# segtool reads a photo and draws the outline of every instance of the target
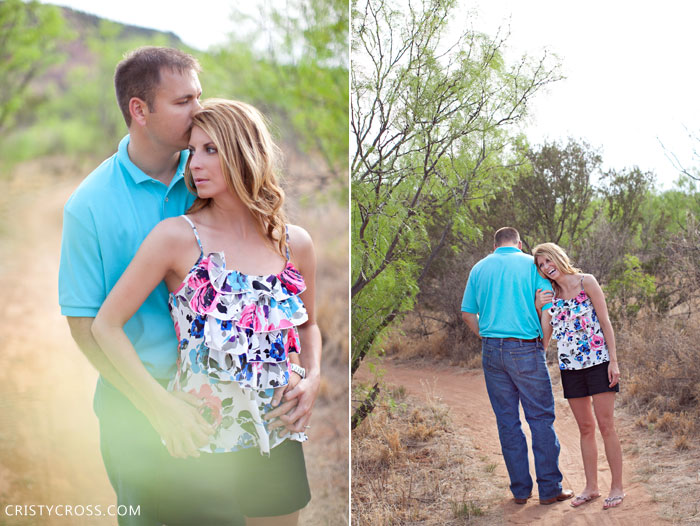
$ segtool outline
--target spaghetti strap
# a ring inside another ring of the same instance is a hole
[[[585,291],[584,285],[583,283],[585,275],[582,274],[580,283],[581,289]]]
[[[197,231],[196,227],[190,218],[185,215],[180,216],[183,217],[190,225],[192,229],[196,239],[198,245],[200,249],[200,254],[203,254],[203,249],[200,238]]]
[[[286,258],[289,262],[290,257],[289,242],[289,238],[288,225],[285,225],[286,246]]]

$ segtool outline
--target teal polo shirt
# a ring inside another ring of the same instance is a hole
[[[117,152],[86,177],[65,203],[59,275],[59,301],[62,314],[69,317],[95,317],[101,305],[136,253],[141,243],[157,223],[166,218],[181,215],[192,203],[195,197],[187,190],[183,175],[189,151],[183,151],[175,174],[168,186],[148,176],[130,160],[127,150],[129,135],[120,142]],[[168,290],[162,281],[123,328],[148,371],[157,379],[169,379],[174,375],[177,356],[177,341],[168,309]]]
[[[497,248],[494,252],[474,265],[470,273],[464,293],[461,311],[478,314],[479,330],[481,337],[532,339],[542,335],[541,325],[535,305],[536,289],[552,290],[551,283],[537,272],[533,257],[524,253],[516,247],[507,246]],[[542,308],[551,308],[550,303]]]

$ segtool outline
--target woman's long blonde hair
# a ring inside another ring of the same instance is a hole
[[[200,127],[211,139],[218,151],[222,172],[230,191],[237,195],[248,208],[256,219],[263,234],[284,258],[287,254],[286,218],[282,208],[284,201],[284,193],[278,181],[281,152],[273,141],[262,114],[251,105],[238,101],[212,98],[203,101],[201,110],[194,115],[192,125]],[[197,198],[187,213],[192,213],[207,207],[212,199]],[[196,195],[196,190],[188,161],[185,173],[185,180],[189,189]]]
[[[557,267],[562,274],[574,274],[581,273],[581,270],[572,265],[568,256],[564,250],[554,243],[549,242],[540,244],[534,247],[532,252],[537,270],[544,278],[549,279],[540,269],[537,263],[537,257],[548,257]],[[556,286],[556,284],[552,279],[550,281]]]

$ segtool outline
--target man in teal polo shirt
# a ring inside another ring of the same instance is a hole
[[[488,394],[496,417],[502,451],[511,481],[510,488],[516,503],[524,505],[532,494],[533,484],[529,471],[528,450],[519,415],[519,405],[522,404],[526,419],[530,427],[540,503],[547,504],[572,498],[572,490],[562,490],[562,476],[558,467],[559,443],[553,426],[555,415],[551,383],[545,359],[540,318],[535,306],[536,289],[552,290],[549,281],[539,276],[532,256],[523,253],[519,233],[514,228],[506,227],[497,231],[494,237],[494,252],[474,265],[470,273],[462,301],[462,317],[472,331],[482,339],[482,362]],[[550,308],[552,304],[546,304],[542,310]]]
[[[197,468],[197,459],[176,459],[170,456],[149,421],[150,401],[141,399],[105,356],[92,337],[90,327],[103,301],[128,265],[145,237],[157,223],[166,218],[183,214],[195,199],[186,188],[183,175],[188,155],[187,149],[193,114],[199,109],[201,90],[198,78],[199,64],[192,56],[171,48],[145,47],[133,51],[116,67],[115,84],[117,99],[130,133],[120,142],[117,153],[105,161],[82,182],[65,205],[59,281],[59,299],[62,314],[66,316],[73,336],[81,350],[100,373],[93,405],[100,422],[100,446],[105,466],[119,504],[139,508],[140,514],[119,517],[119,525],[202,524],[244,524],[243,518],[226,502],[207,502],[206,497],[187,489]],[[165,284],[161,282],[125,326],[125,331],[149,372],[164,385],[174,376],[177,355],[177,342],[167,306],[168,294]],[[160,480],[157,475],[163,471],[181,473],[180,480]]]

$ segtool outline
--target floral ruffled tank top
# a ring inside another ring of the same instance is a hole
[[[199,450],[209,452],[230,452],[248,448],[258,448],[263,455],[287,439],[306,441],[305,433],[278,434],[284,427],[268,431],[262,416],[272,408],[270,404],[275,388],[287,385],[289,378],[289,352],[299,352],[299,339],[297,327],[309,319],[299,294],[306,289],[303,278],[290,261],[288,252],[286,266],[280,274],[254,276],[227,269],[223,252],[212,252],[205,256],[196,227],[187,216],[182,216],[191,226],[200,250],[200,257],[184,279],[180,287],[169,295],[169,308],[178,341],[177,373],[167,389],[188,392],[205,401],[202,414],[217,429],[209,444]]]
[[[571,299],[562,299],[555,296],[552,301],[552,306],[549,311],[551,315],[551,324],[553,328],[553,336],[557,341],[559,364],[561,370],[578,370],[609,362],[609,353],[597,315],[591,300],[583,289],[583,279],[582,277],[580,294]]]

